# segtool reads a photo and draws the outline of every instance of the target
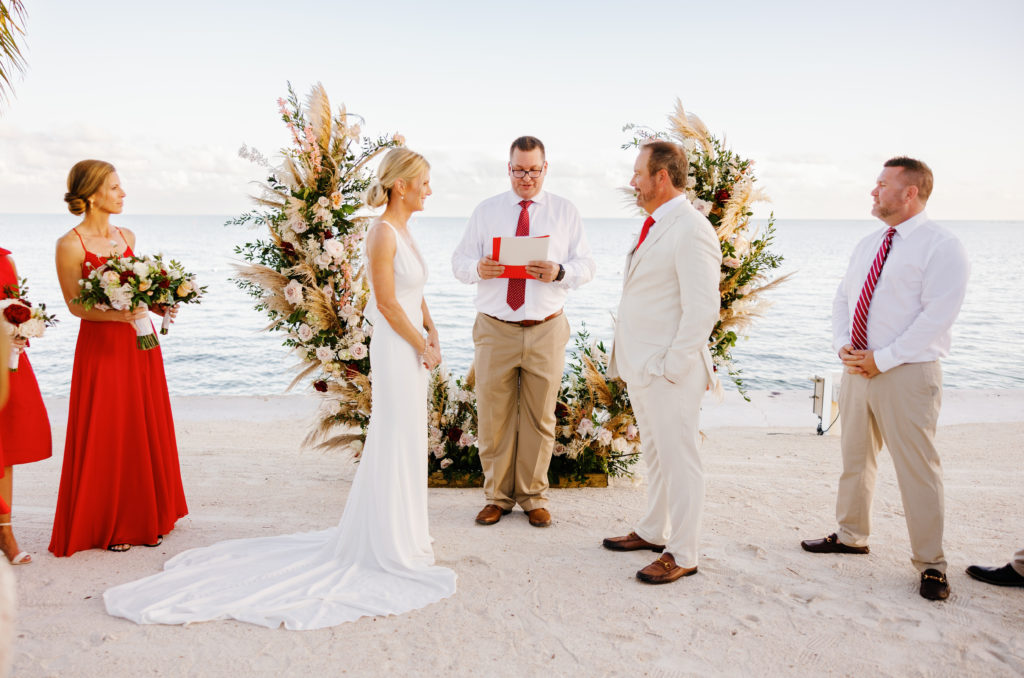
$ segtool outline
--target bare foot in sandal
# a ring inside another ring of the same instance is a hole
[[[4,555],[12,565],[28,564],[32,562],[32,558],[26,551],[21,551],[13,534],[12,527],[10,522],[0,523],[0,550],[2,550]]]

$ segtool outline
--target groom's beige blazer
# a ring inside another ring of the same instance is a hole
[[[657,222],[641,245],[627,256],[622,295],[618,311],[608,373],[632,385],[647,386],[656,377],[664,377],[676,383],[691,370],[706,370],[709,385],[714,384],[715,376],[707,341],[719,317],[720,298],[718,288],[722,257],[718,238],[710,222],[687,201],[683,201]]]

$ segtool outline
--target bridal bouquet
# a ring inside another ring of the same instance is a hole
[[[57,322],[55,315],[48,315],[44,304],[33,305],[26,297],[27,293],[27,284],[23,278],[16,287],[6,287],[4,291],[8,298],[0,300],[3,317],[6,321],[8,334],[12,338],[20,338],[26,340],[43,336],[45,329],[54,326]],[[17,371],[20,359],[20,350],[12,347],[9,359],[9,371]]]
[[[168,274],[159,257],[109,257],[104,264],[92,270],[86,278],[80,280],[80,294],[73,301],[88,310],[95,308],[103,310],[132,310],[149,307],[155,304],[167,303],[170,296]],[[138,349],[147,350],[159,345],[149,317],[134,320]]]

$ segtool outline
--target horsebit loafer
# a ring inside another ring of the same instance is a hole
[[[869,554],[869,546],[864,546],[860,547],[847,545],[839,542],[837,534],[833,533],[822,539],[810,540],[805,540],[801,542],[802,548],[807,551],[817,553],[865,554]]]
[[[662,584],[672,582],[682,577],[693,575],[697,572],[697,567],[687,568],[678,566],[670,553],[663,553],[660,558],[636,573],[637,579],[647,584]]]
[[[929,600],[946,600],[951,592],[945,574],[933,568],[928,568],[921,574],[920,595]]]

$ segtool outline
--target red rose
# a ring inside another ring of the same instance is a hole
[[[564,403],[560,402],[556,402],[555,408],[555,412],[556,418],[563,418],[568,415],[569,411],[568,407]]]
[[[10,323],[14,325],[19,325],[28,320],[31,316],[31,311],[25,306],[16,303],[6,307],[3,312],[5,319]]]
[[[313,383],[315,390],[322,393],[327,391],[328,387],[327,382],[322,380],[318,380]]]
[[[730,192],[726,189],[720,189],[715,195],[716,200],[723,203],[730,198]]]
[[[135,277],[133,272],[129,271],[122,271],[119,277],[120,283],[124,284],[130,281]]]
[[[158,283],[158,287],[162,289],[167,289],[170,287],[170,283],[168,280],[164,279]]]
[[[446,431],[446,435],[448,439],[452,442],[457,442],[461,438],[463,431],[457,427],[451,427]]]
[[[326,230],[323,235],[324,239],[330,239],[334,237],[332,231],[330,230]]]

